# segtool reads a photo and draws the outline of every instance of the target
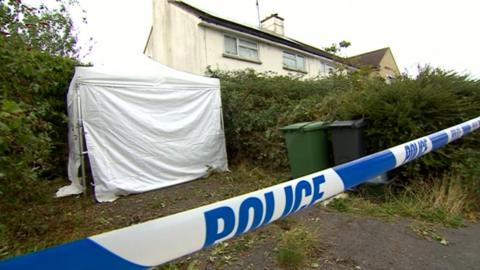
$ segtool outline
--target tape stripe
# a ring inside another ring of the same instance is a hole
[[[431,141],[433,146],[432,147],[432,151],[433,151],[448,143],[449,138],[446,132],[441,131],[433,134],[429,136],[429,138]]]
[[[17,257],[0,262],[0,269],[38,269],[61,270],[67,269],[72,270],[101,269],[111,269],[134,270],[148,269],[148,267],[142,266],[128,261],[111,252],[87,238],[80,240],[57,246],[33,253]]]
[[[9,269],[103,269],[146,269],[167,262],[248,231],[260,220],[265,224],[319,202],[357,185],[369,179],[402,165],[467,134],[472,132],[480,127],[480,116],[467,122],[359,159],[328,169],[260,190],[194,209],[95,236],[0,262],[0,270]],[[217,210],[228,209],[228,215],[207,222],[207,212],[221,213]],[[207,241],[209,232],[214,237]]]
[[[471,132],[472,126],[471,128],[470,124],[466,124],[462,126],[463,134],[464,135],[465,135]]]
[[[385,150],[347,163],[334,167],[334,169],[338,174],[344,183],[345,189],[349,189],[360,184],[365,181],[381,174],[394,168],[395,168],[396,160],[394,154],[389,150]]]

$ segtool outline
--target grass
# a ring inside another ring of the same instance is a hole
[[[422,221],[441,224],[450,227],[459,227],[463,225],[464,218],[468,213],[468,192],[456,175],[450,174],[446,174],[439,179],[417,182],[404,187],[399,191],[390,186],[382,187],[362,187],[354,195],[344,199],[335,199],[328,206],[342,212],[347,212],[391,219],[399,216],[411,218]]]
[[[213,173],[206,179],[200,179],[186,184],[122,198],[112,203],[96,204],[91,197],[74,196],[54,200],[53,195],[59,187],[65,185],[65,180],[59,179],[50,182],[46,185],[32,186],[41,194],[46,194],[42,200],[34,200],[30,203],[17,204],[0,202],[0,260],[86,237],[190,209],[243,194],[284,181],[288,178],[288,173],[268,170],[245,163],[231,165],[231,172],[221,173]],[[248,249],[252,242],[247,237],[228,249],[244,250]],[[220,262],[226,258],[220,258]]]
[[[306,264],[310,257],[313,251],[314,245],[314,238],[310,231],[305,230],[301,227],[297,227],[282,234],[276,257],[278,263],[282,268],[289,269],[300,269]]]

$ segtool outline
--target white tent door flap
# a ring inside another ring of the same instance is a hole
[[[148,191],[203,177],[211,169],[222,171],[227,170],[227,159],[222,119],[220,89],[218,80],[184,73],[167,68],[150,60],[146,60],[138,69],[134,69],[138,75],[112,70],[89,68],[77,68],[75,76],[71,84],[68,97],[70,128],[69,144],[70,148],[69,177],[73,184],[58,191],[56,196],[61,196],[79,193],[80,184],[78,173],[79,160],[78,149],[78,129],[75,125],[79,118],[83,125],[84,135],[94,182],[96,199],[101,202],[116,200],[117,196]]]

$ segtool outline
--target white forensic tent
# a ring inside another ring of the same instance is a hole
[[[69,158],[68,173],[71,184],[57,191],[57,197],[83,193],[84,188],[81,181],[82,143],[86,146],[93,178],[96,199],[101,202],[112,201],[122,195],[144,192],[196,179],[206,175],[209,170],[228,171],[223,123],[219,80],[181,72],[164,66],[144,56],[127,64],[118,64],[95,67],[77,67],[67,95],[69,122]]]

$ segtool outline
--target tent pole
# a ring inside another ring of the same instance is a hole
[[[84,154],[88,152],[84,151],[84,132],[82,115],[81,110],[81,104],[78,86],[76,83],[75,87],[77,106],[77,111],[78,119],[77,125],[79,140],[79,151],[81,167],[81,181],[83,192],[84,197],[88,196],[87,195],[86,171],[85,166]]]

